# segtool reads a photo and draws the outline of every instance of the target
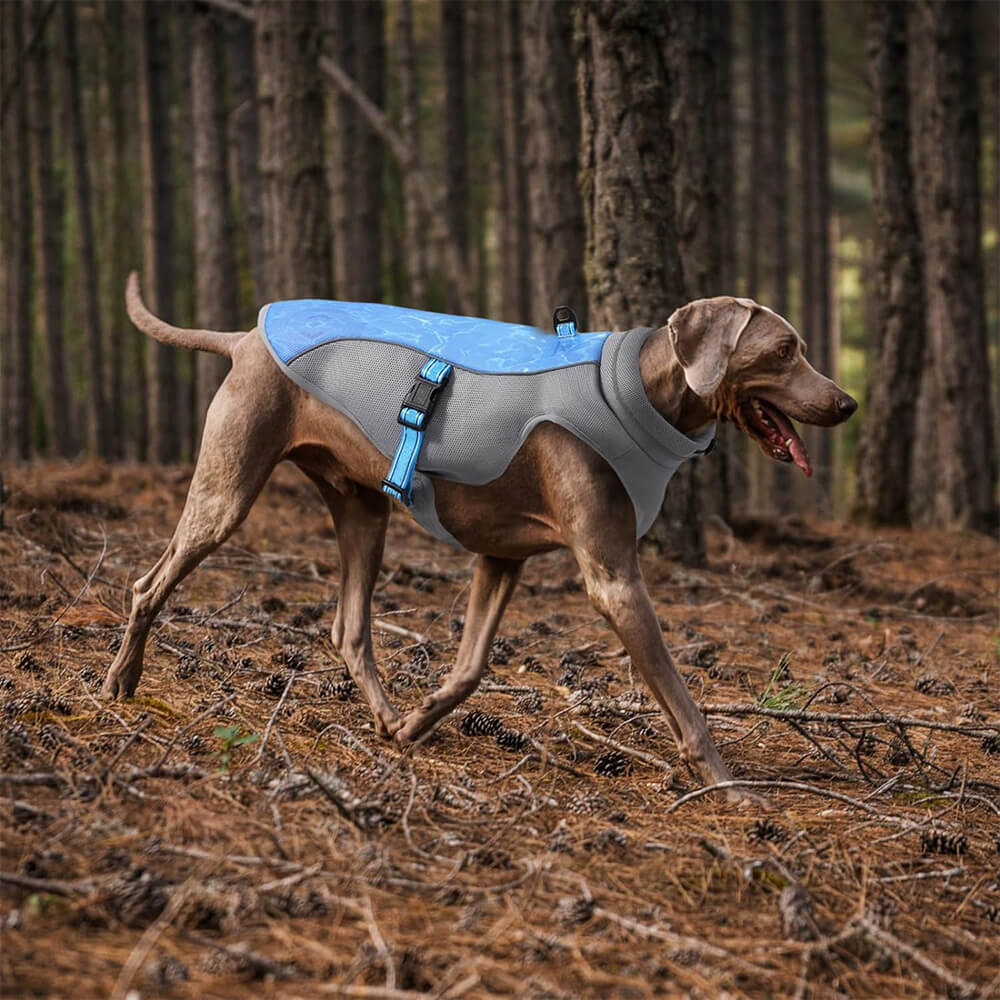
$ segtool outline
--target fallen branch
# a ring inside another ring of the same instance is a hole
[[[689,802],[714,792],[736,788],[757,788],[775,790],[787,790],[800,791],[845,803],[877,817],[883,822],[892,823],[907,829],[920,829],[919,824],[886,815],[864,802],[836,792],[800,782],[777,780],[730,780],[699,788],[682,796],[663,811],[664,817]]]
[[[578,721],[574,720],[572,725],[585,736],[597,742],[601,743],[653,766],[662,769],[672,776],[674,768],[666,761],[654,755],[633,748],[612,739],[601,734],[595,733],[582,726]]]
[[[703,704],[701,708],[705,715],[760,716],[788,721],[827,723],[878,723],[892,726],[922,728],[930,730],[954,732],[969,736],[980,737],[987,735],[1000,734],[1000,726],[985,724],[974,726],[957,725],[912,717],[896,716],[881,712],[849,714],[815,712],[793,709],[774,709],[747,703]]]
[[[65,897],[71,897],[81,895],[86,895],[93,891],[97,883],[93,880],[84,879],[73,882],[32,877],[16,873],[0,871],[0,883],[4,883],[34,892],[48,893]]]

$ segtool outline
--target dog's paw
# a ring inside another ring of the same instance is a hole
[[[99,693],[100,700],[106,701],[125,700],[133,695],[138,683],[138,678],[133,679],[123,676],[109,673],[104,682]]]

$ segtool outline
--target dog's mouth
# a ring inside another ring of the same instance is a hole
[[[812,468],[806,446],[794,428],[789,418],[776,406],[758,397],[752,397],[741,405],[739,413],[740,423],[767,456],[774,460],[787,463],[793,462],[802,469],[806,477],[812,477]]]

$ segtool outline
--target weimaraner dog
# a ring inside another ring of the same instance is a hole
[[[142,301],[137,274],[131,274],[125,297],[132,323],[149,336],[175,346],[218,353],[232,359],[232,367],[209,407],[200,451],[183,512],[169,545],[151,570],[135,583],[126,636],[102,685],[105,698],[132,696],[141,677],[146,638],[154,619],[175,586],[240,526],[278,461],[291,460],[316,484],[335,521],[341,560],[340,595],[331,637],[374,714],[376,732],[402,746],[417,743],[478,686],[499,623],[528,556],[564,547],[574,553],[592,603],[610,623],[662,709],[684,761],[710,783],[732,781],[701,714],[672,661],[644,583],[637,554],[635,510],[619,479],[603,458],[563,426],[543,422],[533,429],[501,476],[485,485],[472,486],[441,479],[434,483],[438,515],[446,530],[477,556],[463,632],[454,668],[441,687],[400,718],[380,683],[371,641],[370,602],[380,566],[392,500],[380,489],[390,463],[350,418],[299,387],[279,369],[257,329],[241,333],[179,329],[152,315]],[[797,463],[809,475],[808,455],[789,418],[817,426],[838,425],[855,411],[857,401],[807,363],[801,336],[779,315],[745,298],[718,297],[695,301],[679,309],[644,341],[638,363],[643,389],[654,409],[680,432],[692,435],[715,419],[732,420],[774,460]],[[750,796],[730,790],[729,798],[745,801]]]

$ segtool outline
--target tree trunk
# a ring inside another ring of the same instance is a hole
[[[496,246],[495,265],[491,270],[489,285],[490,314],[501,320],[509,320],[512,315],[509,293],[509,267],[514,255],[514,214],[508,203],[508,178],[507,133],[505,121],[506,68],[504,58],[504,32],[505,18],[503,5],[499,0],[495,0],[490,6],[492,81],[491,117],[493,146],[493,196],[494,224]]]
[[[718,61],[714,5],[678,3],[667,7],[670,27],[667,54],[671,75],[670,131],[673,154],[673,188],[677,217],[677,245],[684,277],[684,298],[695,299],[718,294],[722,263],[722,214],[715,159],[717,147]],[[702,481],[706,459],[684,463],[669,485],[660,517],[650,533],[666,554],[689,565],[702,565],[706,559]],[[714,465],[715,456],[706,460]]]
[[[500,4],[504,72],[503,77],[503,113],[506,190],[504,196],[505,210],[510,215],[507,247],[501,265],[504,278],[503,291],[505,318],[521,323],[528,323],[531,319],[531,269],[527,179],[523,152],[525,148],[523,69],[521,25],[521,5],[517,3]]]
[[[714,150],[710,159],[713,170],[713,183],[719,199],[716,223],[719,236],[719,271],[716,284],[708,294],[737,294],[737,240],[736,211],[723,208],[736,199],[735,144],[736,117],[733,108],[734,96],[732,78],[733,43],[732,36],[732,7],[728,0],[716,0],[710,4],[713,12],[711,45],[715,72],[715,98],[710,109],[714,134]],[[744,499],[746,494],[745,470],[741,458],[746,445],[745,439],[731,423],[722,423],[717,428],[717,440],[710,459],[702,463],[703,484],[702,495],[706,514],[714,514],[728,523],[733,515],[734,494]]]
[[[669,74],[674,40],[683,47],[692,40],[675,34],[687,22],[669,25],[667,6],[612,0],[580,6],[576,31],[581,119],[581,184],[587,235],[585,266],[590,297],[591,325],[598,329],[624,329],[643,324],[660,326],[685,299],[684,266],[679,255],[673,183],[684,184],[685,171],[693,168],[696,156],[686,163],[674,143],[672,125],[676,116],[687,117],[684,101],[673,102]],[[680,471],[669,488],[670,497],[650,539],[670,556],[693,562],[704,561],[704,535],[697,488],[697,473],[690,465]],[[700,16],[700,11],[676,9],[670,14]]]
[[[909,100],[907,82],[906,6],[887,0],[877,0],[868,5],[867,43],[868,77],[871,96],[869,150],[873,203],[877,310],[867,366],[869,373],[865,417],[857,460],[857,514],[874,524],[907,524],[915,425],[915,400],[919,398],[926,323],[922,269],[922,252],[910,158]]]
[[[358,109],[349,96],[341,92],[330,100],[328,118],[332,140],[330,151],[330,182],[331,192],[334,272],[336,293],[339,298],[349,300],[357,297],[357,226],[358,186],[357,155],[360,125]],[[353,80],[357,77],[356,37],[357,3],[339,3],[324,6],[325,15],[331,22],[335,60]]]
[[[242,227],[246,232],[247,250],[255,306],[266,299],[266,270],[269,264],[265,256],[265,243],[262,230],[261,183],[259,169],[259,121],[255,86],[254,35],[252,25],[240,18],[227,18],[226,23],[226,76],[228,80],[231,104],[229,119],[229,148],[231,171],[234,166]]]
[[[256,6],[256,53],[261,111],[261,159],[264,166],[264,226],[273,241],[269,279],[273,282],[271,295],[280,298],[321,297],[330,293],[331,270],[327,191],[323,169],[323,76],[319,68],[320,52],[318,10],[313,0],[291,3],[267,0]]]
[[[442,0],[442,36],[445,90],[445,173],[446,185],[445,210],[448,227],[459,247],[464,265],[468,259],[468,187],[464,39],[465,3],[461,0]],[[450,311],[459,311],[458,294],[453,282],[449,282],[448,307]]]
[[[30,168],[26,90],[22,76],[3,124],[3,140],[9,149],[23,149],[23,155],[3,157],[3,204],[5,323],[3,346],[5,425],[3,454],[11,460],[27,460],[31,453],[32,372],[31,345],[32,326],[31,309],[32,272]],[[25,43],[24,8],[21,4],[3,4],[4,92],[6,96],[13,75],[22,73],[22,55]]]
[[[357,162],[358,182],[357,224],[355,252],[358,268],[356,298],[361,301],[378,302],[382,299],[381,220],[384,157],[383,140],[365,121],[360,130]],[[354,5],[357,28],[357,81],[363,92],[376,107],[384,108],[385,86],[384,0],[365,0]]]
[[[233,224],[227,179],[227,155],[222,36],[215,11],[200,5],[195,8],[191,56],[193,139],[193,188],[195,263],[195,324],[210,329],[237,329],[238,312]],[[199,351],[196,362],[196,415],[199,434],[209,404],[230,366],[226,358]]]
[[[937,460],[928,513],[931,520],[944,527],[986,529],[995,524],[996,455],[989,392],[989,367],[986,347],[979,180],[980,148],[973,4],[962,1],[921,0],[910,7],[917,59],[913,97],[919,126],[915,133],[918,210],[923,238],[928,331],[928,371],[922,404],[936,438]]]
[[[672,147],[669,128],[669,94],[666,55],[667,29],[663,6],[634,1],[604,0],[578,7],[577,41],[578,79],[581,120],[581,190],[586,228],[585,270],[589,296],[590,325],[596,329],[625,329],[642,324],[661,325],[684,300],[682,264],[677,253],[672,186]]]
[[[134,99],[134,87],[128,86],[125,5],[117,0],[106,0],[100,7],[101,60],[100,161],[102,168],[95,173],[98,189],[104,192],[104,207],[99,217],[101,225],[101,272],[104,278],[108,356],[107,361],[107,398],[109,453],[113,458],[122,459],[129,453],[134,456],[137,441],[127,428],[139,430],[144,438],[147,423],[144,357],[144,337],[128,323],[124,305],[124,290],[128,271],[135,267],[138,254],[133,237],[134,193],[127,164],[133,157],[135,131],[127,126],[137,116],[133,108],[131,116],[126,106],[126,98]]]
[[[413,31],[413,0],[399,0],[397,8],[397,39],[401,106],[400,121],[403,138],[412,150],[417,170],[423,167],[419,98],[419,81]],[[419,308],[427,308],[427,274],[426,225],[414,187],[412,174],[404,174],[402,179],[404,190],[404,241],[410,305]]]
[[[51,22],[43,28],[38,44],[29,59],[29,121],[31,133],[36,270],[39,277],[40,306],[45,336],[46,358],[45,410],[49,453],[68,458],[74,453],[73,410],[65,368],[61,267],[63,197],[53,174],[52,123],[52,97],[50,85],[49,44],[45,36],[52,28]],[[36,30],[44,14],[40,4],[32,3],[29,8],[32,31]]]
[[[787,63],[788,57],[786,7],[782,0],[764,0],[759,4],[763,21],[763,47],[761,51],[764,64],[763,169],[763,203],[761,213],[764,234],[765,290],[757,298],[786,318],[789,312],[789,261],[788,160],[787,154],[788,134],[787,106],[788,102]],[[774,463],[752,445],[752,468],[756,468],[758,509],[764,512],[775,511],[784,515],[793,508],[796,486],[792,468]]]
[[[140,115],[143,186],[143,250],[144,296],[151,309],[166,321],[174,319],[174,190],[171,166],[170,99],[170,39],[167,4],[151,0],[141,8],[142,24],[140,55]],[[147,338],[146,344],[149,382],[148,433],[149,459],[161,463],[177,462],[181,454],[180,422],[176,411],[180,403],[176,370],[176,348]]]
[[[586,284],[583,271],[585,231],[578,179],[580,139],[579,112],[575,83],[576,67],[573,49],[573,17],[571,3],[531,0],[522,6],[524,51],[524,82],[526,125],[525,169],[527,175],[531,232],[532,322],[548,330],[554,308],[562,303],[575,309],[581,330],[588,329]]]
[[[837,377],[831,320],[831,280],[829,145],[825,61],[824,7],[817,2],[797,5],[796,40],[798,60],[802,251],[800,257],[801,288],[800,331],[808,343],[813,366],[833,379]],[[814,478],[803,492],[811,508],[831,516],[834,449],[834,434],[829,429],[806,427],[804,437],[813,460]]]
[[[68,122],[68,133],[71,139],[77,221],[77,229],[86,322],[88,394],[88,449],[91,454],[111,457],[113,452],[104,392],[104,369],[98,264],[92,210],[92,192],[87,153],[77,46],[76,7],[67,3],[62,6],[64,86],[64,108]]]
[[[763,245],[762,236],[763,219],[767,215],[764,112],[766,101],[764,70],[765,66],[764,41],[766,28],[764,2],[754,2],[747,5],[749,18],[750,114],[750,155],[749,172],[750,178],[748,211],[749,223],[747,233],[747,293],[752,299],[761,295],[762,277],[760,263]]]

